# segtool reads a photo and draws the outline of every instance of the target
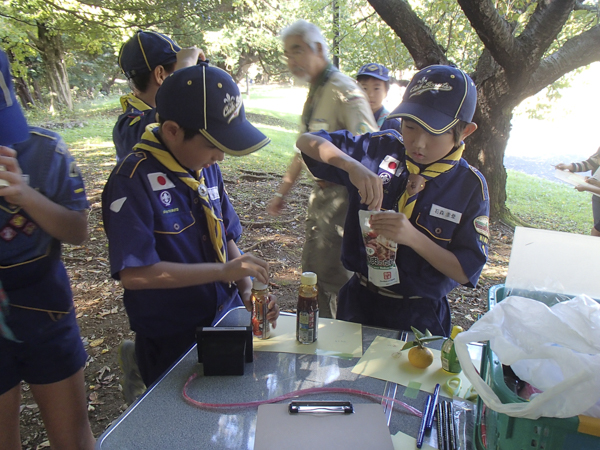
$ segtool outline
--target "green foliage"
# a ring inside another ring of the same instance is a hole
[[[508,169],[507,192],[507,206],[513,214],[531,226],[537,228],[588,235],[593,225],[590,197],[589,193],[579,192],[569,185],[555,182]]]
[[[406,342],[404,346],[402,347],[401,351],[409,349],[416,346],[420,347],[424,347],[428,343],[445,338],[442,336],[436,336],[432,335],[430,331],[426,329],[425,333],[423,333],[417,329],[411,326],[411,329],[414,335],[414,340],[412,341]]]

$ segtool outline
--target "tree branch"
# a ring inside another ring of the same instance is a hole
[[[428,26],[422,21],[412,9],[406,0],[369,0],[369,2],[377,12],[395,32],[400,38],[402,42],[408,50],[415,62],[415,66],[419,69],[434,64],[447,64],[448,60],[443,49],[436,41]]]
[[[512,67],[524,57],[523,52],[518,41],[514,37],[510,24],[500,15],[491,0],[457,0],[475,31],[496,62],[506,70]]]
[[[566,74],[580,67],[588,65],[593,62],[600,61],[600,47],[597,42],[600,42],[600,24],[566,41],[562,47],[554,53],[542,60],[538,68],[534,73],[525,89],[520,94],[520,101],[528,97],[534,95]]]
[[[536,8],[523,31],[517,39],[521,44],[525,52],[525,58],[529,61],[528,66],[533,63],[537,63],[557,37],[573,10],[575,4],[575,0],[550,1],[539,0]],[[522,61],[517,63],[522,67]]]

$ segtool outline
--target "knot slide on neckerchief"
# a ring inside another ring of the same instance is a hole
[[[6,323],[5,318],[9,312],[9,301],[2,286],[2,284],[0,281],[0,336],[9,340],[16,342],[23,342],[16,338],[14,334],[11,330]]]
[[[221,218],[217,217],[209,199],[204,177],[201,170],[197,172],[197,176],[200,180],[195,179],[192,175],[177,162],[171,153],[163,149],[161,144],[151,130],[157,125],[152,123],[146,129],[139,143],[134,146],[134,150],[137,149],[148,151],[164,166],[172,172],[195,192],[197,193],[201,201],[207,222],[210,238],[217,256],[217,262],[226,263],[226,249],[224,241],[225,232],[223,222]]]
[[[398,203],[398,211],[403,213],[409,218],[411,218],[419,193],[425,188],[426,182],[452,169],[458,162],[462,156],[464,148],[464,144],[462,144],[451,152],[444,158],[422,169],[406,155],[406,163],[409,174],[407,186]]]

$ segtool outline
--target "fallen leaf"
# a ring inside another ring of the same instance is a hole
[[[96,347],[100,345],[104,342],[104,338],[94,339],[90,344],[90,347]]]

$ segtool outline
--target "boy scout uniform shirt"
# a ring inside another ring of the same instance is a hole
[[[123,112],[119,117],[113,129],[113,140],[116,150],[117,163],[121,162],[126,156],[140,140],[145,129],[149,124],[157,122],[156,117],[156,110],[132,94],[121,96],[120,100]]]
[[[330,76],[321,86],[320,82],[314,87],[315,91],[308,97],[316,100],[307,123],[303,122],[301,126],[301,132],[325,130],[330,132],[340,130],[348,130],[353,134],[361,134],[378,129],[365,94],[353,79],[343,74],[331,66],[328,74],[322,74]]]
[[[8,203],[4,197],[0,197],[0,280],[8,295],[11,306],[18,306],[52,312],[58,314],[70,312],[73,305],[69,280],[65,269],[61,261],[61,243],[41,229],[25,210],[19,206]],[[33,188],[55,203],[75,211],[82,211],[88,208],[83,180],[74,160],[61,137],[55,132],[31,126],[29,140],[12,146],[17,151],[17,159],[22,171],[24,180]]]
[[[104,225],[109,241],[109,252],[112,278],[119,279],[119,271],[126,268],[148,266],[164,261],[193,264],[198,263],[213,263],[218,260],[210,238],[207,223],[198,194],[154,158],[149,152],[136,151],[127,156],[121,164],[115,167],[103,191],[102,204]],[[232,308],[243,305],[236,287],[227,283],[218,282],[182,288],[166,289],[124,290],[124,302],[132,330],[148,337],[159,337],[180,333],[198,326],[209,326]],[[224,242],[239,239],[242,230],[240,222],[226,194],[219,166],[215,164],[202,170],[211,203],[217,216],[223,220],[225,231]]]
[[[458,164],[451,170],[427,182],[424,190],[420,192],[410,222],[419,230],[440,246],[450,251],[456,256],[469,280],[466,286],[474,287],[487,260],[489,237],[489,197],[486,182],[482,175],[462,158]],[[405,162],[405,150],[399,134],[393,130],[389,130],[354,137],[346,132],[327,133],[321,132],[315,134],[329,141],[381,177],[384,183],[384,196],[382,209],[397,210],[398,201],[406,186],[409,174]],[[408,246],[399,245],[396,260],[398,268],[400,283],[386,288],[405,297],[423,297],[433,299],[443,299],[458,283],[441,273]],[[347,269],[368,276],[367,257],[358,218],[358,210],[367,208],[361,203],[357,189],[352,185],[346,172],[324,163],[318,163],[307,156],[303,155],[308,167],[314,175],[332,182],[345,185],[349,193],[349,205],[342,250],[342,261]]]

